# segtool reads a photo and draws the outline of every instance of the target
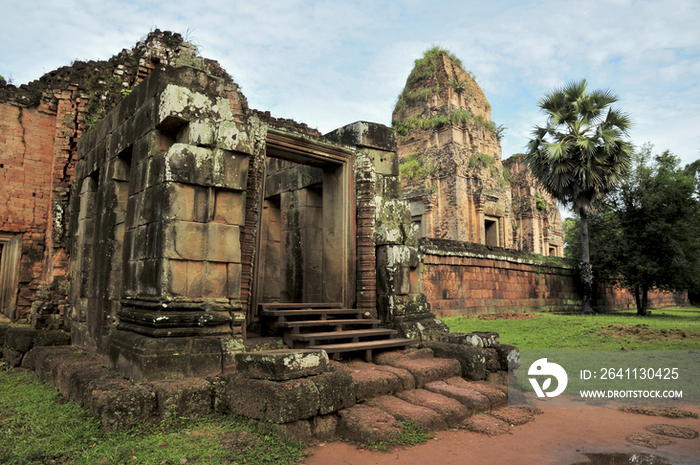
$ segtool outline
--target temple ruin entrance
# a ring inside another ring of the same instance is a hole
[[[333,303],[350,309],[354,301],[354,241],[350,233],[354,223],[354,206],[351,202],[352,166],[349,162],[352,153],[314,141],[302,140],[273,133],[268,135],[264,180],[261,196],[261,211],[257,244],[257,257],[248,323],[255,325],[259,319],[259,303]]]
[[[485,217],[484,225],[485,229],[485,245],[490,246],[500,247],[501,245],[499,226],[499,219],[494,217]]]
[[[22,234],[4,234],[0,233],[0,312],[11,319],[15,319],[15,311],[17,299],[21,255],[22,251]]]

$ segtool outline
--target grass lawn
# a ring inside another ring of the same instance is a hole
[[[618,350],[623,347],[630,350],[700,350],[700,308],[675,308],[671,309],[653,309],[650,317],[637,317],[635,311],[626,311],[603,315],[588,316],[578,315],[558,315],[546,313],[534,313],[532,318],[520,319],[488,319],[493,315],[476,315],[442,318],[452,332],[494,331],[500,334],[500,343],[517,346],[520,350]]]
[[[98,422],[79,407],[71,403],[61,403],[59,394],[48,385],[40,382],[32,373],[16,370],[4,370],[0,363],[0,464],[147,464],[152,465],[181,464],[289,464],[302,459],[304,445],[279,441],[276,435],[254,433],[241,418],[223,416],[194,419],[179,419],[173,423],[139,428],[117,433],[104,433]]]

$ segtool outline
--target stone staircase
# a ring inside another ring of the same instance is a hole
[[[381,321],[377,319],[365,318],[364,310],[343,308],[342,304],[324,303],[268,303],[258,305],[265,326],[274,334],[281,334],[287,346],[294,349],[312,348],[325,350],[333,360],[340,360],[342,355],[362,353],[368,362],[372,360],[373,352],[377,350],[402,348],[415,344],[415,340],[398,338],[396,330],[379,327]]]
[[[337,411],[339,417],[337,432],[348,439],[363,442],[391,441],[401,435],[402,422],[409,420],[429,431],[443,430],[449,428],[464,428],[492,435],[507,433],[512,426],[534,421],[534,410],[508,407],[508,391],[506,386],[465,380],[461,375],[461,367],[457,360],[434,357],[431,349],[408,349],[403,351],[386,352],[375,356],[372,364],[357,360],[344,362],[337,369],[347,370],[352,377],[357,405]]]

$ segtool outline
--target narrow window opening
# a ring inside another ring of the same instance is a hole
[[[485,243],[487,246],[491,246],[500,247],[499,227],[498,229],[499,220],[495,218],[485,218]]]

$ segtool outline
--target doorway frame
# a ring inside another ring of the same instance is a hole
[[[324,276],[328,273],[329,266],[336,272],[333,283],[325,283],[329,287],[337,287],[336,298],[326,303],[342,304],[346,308],[350,308],[354,305],[356,293],[356,216],[354,170],[355,151],[349,148],[339,146],[317,139],[313,139],[274,128],[267,129],[265,156],[263,163],[263,171],[258,192],[258,205],[262,206],[264,202],[267,158],[276,158],[323,169],[323,211],[324,217],[323,252]],[[253,263],[252,278],[247,320],[248,324],[258,319],[258,305],[260,301],[259,289],[261,270],[260,263],[263,228],[262,209],[258,215],[257,236],[255,240],[255,259]]]

